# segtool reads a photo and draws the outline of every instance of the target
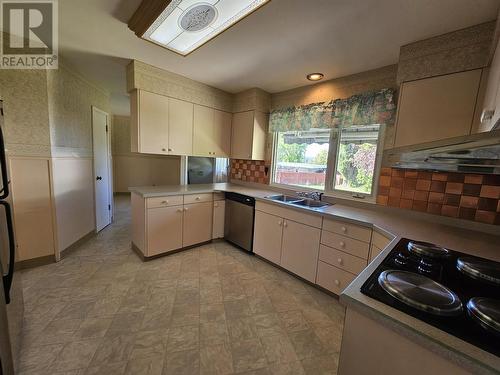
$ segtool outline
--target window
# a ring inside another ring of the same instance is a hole
[[[336,193],[343,196],[353,196],[359,198],[374,196],[374,182],[378,169],[379,141],[382,127],[377,125],[353,126],[336,129],[312,129],[304,131],[275,132],[275,137],[273,161],[273,183],[281,185],[288,185]]]
[[[313,129],[306,131],[277,132],[275,140],[275,152],[273,181],[278,184],[292,185],[302,187],[320,190],[324,190],[325,186],[330,139],[331,132],[330,129]]]

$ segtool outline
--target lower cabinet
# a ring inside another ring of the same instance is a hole
[[[283,235],[283,219],[277,216],[259,211],[255,211],[254,242],[253,248],[255,253],[272,262],[277,264],[281,264],[282,233]]]
[[[197,203],[184,205],[183,235],[182,246],[183,247],[191,246],[200,243],[210,241],[212,238],[213,202],[205,202],[203,203]]]
[[[219,201],[214,201],[213,206],[213,222],[212,239],[216,239],[223,238],[224,236],[225,209],[225,200],[217,200]]]
[[[356,278],[356,275],[350,273],[319,260],[318,265],[318,269],[316,283],[320,286],[338,295],[340,295],[345,288]]]
[[[281,266],[314,284],[316,277],[321,230],[313,227],[288,220],[283,220],[283,238],[282,243]]]
[[[147,210],[147,231],[148,247],[147,256],[154,256],[166,252],[181,248],[182,244],[183,214],[183,206],[175,206],[171,207],[152,208]]]

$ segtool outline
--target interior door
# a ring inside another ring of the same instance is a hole
[[[94,163],[95,203],[96,225],[96,231],[100,231],[111,223],[111,182],[108,129],[108,114],[92,106],[93,147]]]

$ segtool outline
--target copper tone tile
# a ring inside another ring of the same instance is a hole
[[[430,192],[429,194],[428,201],[431,203],[435,203],[442,204],[444,200],[444,194],[442,193],[434,192]]]
[[[458,207],[446,205],[443,205],[442,207],[441,214],[445,216],[454,217],[458,217],[459,210]]]
[[[428,213],[440,215],[441,214],[442,206],[441,204],[437,203],[433,203],[429,202],[427,206],[427,211]]]
[[[451,182],[447,182],[445,192],[449,194],[461,194],[463,189],[463,183]]]
[[[378,193],[378,194],[388,196],[389,194],[389,189],[391,189],[387,186],[379,186]]]
[[[417,182],[416,186],[416,190],[427,191],[431,190],[430,189],[431,184],[431,180],[426,180],[418,179]]]
[[[383,205],[386,206],[388,202],[388,196],[377,195],[377,201],[376,199],[377,204]]]
[[[489,224],[493,224],[495,222],[497,213],[489,211],[478,210],[476,211],[475,220],[477,221]]]
[[[483,184],[481,188],[480,195],[481,197],[497,199],[500,199],[500,186],[484,185]]]
[[[497,207],[498,203],[498,199],[486,198],[479,198],[479,202],[477,207],[479,210],[496,212]]]
[[[415,191],[414,200],[419,201],[423,201],[427,202],[428,200],[429,192],[427,191]]]
[[[497,206],[497,212],[500,212],[500,201],[499,199]]]
[[[418,172],[413,170],[406,170],[405,172],[405,176],[406,180],[408,178],[414,178],[416,179],[418,175]]]
[[[449,194],[445,194],[444,199],[444,204],[446,205],[455,206],[459,206],[461,196],[459,195]]]
[[[460,173],[450,173],[449,172],[447,181],[450,182],[464,183],[464,179],[465,175]]]
[[[418,174],[418,179],[424,179],[431,180],[432,178],[432,172],[423,171],[419,171]]]
[[[409,190],[415,190],[416,188],[417,183],[417,179],[413,178],[407,178],[409,179],[405,179],[404,182],[403,187],[404,185],[404,189]]]
[[[391,184],[391,177],[389,176],[380,176],[379,181],[379,185],[382,186],[390,186]]]
[[[401,197],[402,189],[398,188],[391,187],[389,191],[389,196],[391,197],[395,197],[399,198]]]
[[[481,189],[481,185],[475,184],[469,184],[465,183],[463,186],[463,195],[479,197]]]
[[[385,168],[381,168],[380,175],[383,176],[391,176],[391,173],[392,169],[387,167],[383,167]]]
[[[400,202],[400,198],[398,197],[393,196],[389,196],[387,205],[390,206],[395,207],[399,207]]]
[[[461,196],[460,205],[461,207],[465,207],[470,208],[477,209],[478,205],[479,199],[478,197],[465,196]]]
[[[483,176],[479,174],[467,174],[469,175],[465,175],[464,182],[468,184],[482,184],[483,180]]]
[[[471,220],[475,220],[476,209],[472,208],[460,207],[459,212],[459,217],[462,219]]]
[[[427,202],[425,201],[415,201],[417,200],[413,201],[412,209],[417,211],[426,212],[427,210]]]
[[[400,169],[392,169],[391,175],[393,176],[391,177],[404,177],[405,173],[405,171]]]
[[[435,192],[444,193],[446,186],[446,182],[442,181],[435,180],[431,181],[430,191]]]
[[[483,184],[486,185],[500,186],[500,175],[484,175],[483,180]]]
[[[400,202],[399,206],[400,208],[411,209],[413,201],[409,199],[401,199]]]
[[[402,189],[403,188],[403,184],[404,180],[402,177],[397,177],[393,176],[391,179],[391,187]]]
[[[448,178],[448,175],[445,173],[439,172],[436,172],[432,173],[432,180],[438,181],[442,181],[446,182]]]
[[[408,199],[413,200],[414,198],[415,190],[403,190],[401,197],[405,199]]]

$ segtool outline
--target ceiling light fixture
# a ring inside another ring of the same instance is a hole
[[[317,81],[321,80],[324,76],[324,74],[320,73],[312,73],[307,75],[307,79],[310,81]]]
[[[130,20],[128,26],[137,36],[185,56],[209,41],[271,0],[147,0],[143,1]]]

